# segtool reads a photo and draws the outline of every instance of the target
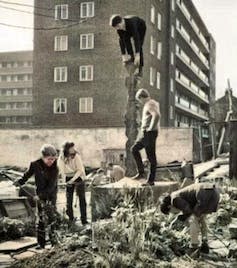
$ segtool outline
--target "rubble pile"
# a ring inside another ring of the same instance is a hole
[[[12,239],[16,239],[20,238],[24,236],[30,236],[35,234],[35,228],[33,224],[34,223],[28,222],[30,223],[26,223],[20,220],[12,219],[11,219],[7,217],[2,217],[4,218],[0,218],[0,242]]]
[[[92,229],[90,226],[84,227],[75,225],[74,227],[66,231],[64,226],[59,233],[62,242],[57,246],[41,254],[36,255],[23,261],[15,262],[11,267],[15,268],[34,267],[96,267],[149,267],[180,268],[187,267],[192,268],[236,267],[237,246],[236,239],[231,239],[229,231],[225,224],[232,223],[236,215],[236,208],[231,205],[233,201],[228,195],[224,195],[220,205],[221,207],[219,212],[210,216],[208,220],[210,224],[210,245],[211,251],[209,255],[201,256],[197,259],[193,259],[187,255],[189,244],[188,226],[180,224],[169,227],[175,216],[165,216],[160,213],[158,207],[149,207],[145,210],[141,211],[138,207],[128,200],[121,204],[114,211],[110,220],[102,220],[92,224]]]

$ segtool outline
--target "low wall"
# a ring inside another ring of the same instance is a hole
[[[25,167],[29,166],[29,162],[39,157],[39,148],[45,143],[50,143],[56,146],[56,148],[60,148],[63,142],[67,141],[74,141],[82,156],[85,165],[87,165],[95,167],[100,166],[101,161],[103,161],[103,149],[112,148],[124,148],[126,140],[124,128],[97,128],[95,129],[29,129],[25,130],[5,129],[0,130],[0,144],[1,148],[0,153],[0,165],[13,165]],[[184,129],[178,128],[162,128],[157,143],[157,155],[159,164],[164,164],[175,160],[182,161],[184,158],[188,160],[193,160],[193,130],[188,128]]]
[[[185,159],[188,161],[193,161],[194,159],[194,151],[195,151],[193,147],[193,129],[189,128],[161,128],[161,131],[157,141],[157,155],[158,163],[163,165],[173,161],[182,161]]]

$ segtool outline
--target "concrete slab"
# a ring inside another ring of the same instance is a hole
[[[156,181],[154,186],[141,186],[147,180],[143,179],[139,180],[134,180],[130,178],[126,177],[117,182],[105,185],[101,185],[96,187],[92,187],[91,192],[91,201],[92,217],[92,221],[95,221],[99,219],[105,219],[110,217],[114,207],[118,206],[121,201],[128,196],[131,197],[131,202],[139,203],[142,208],[151,203],[157,206],[159,201],[159,197],[163,194],[169,192],[173,192],[179,188],[178,182],[168,181]]]
[[[35,252],[27,251],[24,252],[19,254],[14,255],[14,259],[17,260],[22,260],[32,257],[36,254]]]
[[[0,244],[0,252],[16,252],[20,250],[21,250],[37,245],[37,239],[34,237],[23,237],[23,238],[16,240],[9,241],[1,243]]]
[[[7,265],[8,265],[14,261],[9,254],[0,254],[0,267],[7,267]]]
[[[121,189],[125,187],[128,188],[140,188],[145,187],[141,185],[147,181],[145,179],[135,180],[131,178],[127,177],[126,177],[117,182],[104,185],[98,186],[98,188],[116,188]],[[156,187],[154,188],[158,187],[162,188],[173,187],[171,188],[178,186],[178,184],[177,182],[169,181],[155,181],[155,185],[151,188]]]

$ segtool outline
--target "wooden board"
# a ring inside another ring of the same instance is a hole
[[[16,240],[9,241],[0,243],[0,252],[5,253],[12,252],[16,252],[33,246],[37,245],[37,239],[34,237],[23,237],[23,238]]]
[[[219,164],[214,160],[194,165],[194,172],[195,178],[200,178],[206,175],[207,172],[211,171],[215,168],[219,167]]]
[[[12,262],[14,262],[14,258],[13,260],[10,255],[6,254],[0,254],[0,268],[4,268],[9,267]]]
[[[31,217],[32,220],[34,216],[34,214],[32,209],[30,206],[28,201],[26,197],[19,197],[17,198],[10,199],[8,198],[3,199],[5,198],[0,199],[0,214],[6,217],[8,217],[12,219],[20,219],[24,221],[29,221]]]

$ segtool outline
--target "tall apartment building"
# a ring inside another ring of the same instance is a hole
[[[6,127],[23,126],[30,125],[32,121],[32,81],[33,65],[32,61],[33,55],[32,51],[21,51],[17,52],[4,52],[0,53],[0,127],[2,128]]]
[[[126,73],[121,63],[121,58],[117,34],[109,25],[109,19],[112,14],[130,15],[134,14],[144,19],[147,25],[147,30],[144,48],[145,61],[143,82],[141,86],[146,87],[151,93],[152,97],[160,102],[162,115],[161,126],[169,126],[186,127],[197,126],[208,120],[212,113],[210,108],[215,98],[215,43],[193,4],[191,0],[97,0],[91,1],[79,0],[75,1],[67,0],[57,0],[45,1],[35,0],[35,13],[44,13],[47,17],[35,15],[34,52],[34,123],[44,126],[79,127],[110,127],[123,126],[127,94],[124,80]]]

